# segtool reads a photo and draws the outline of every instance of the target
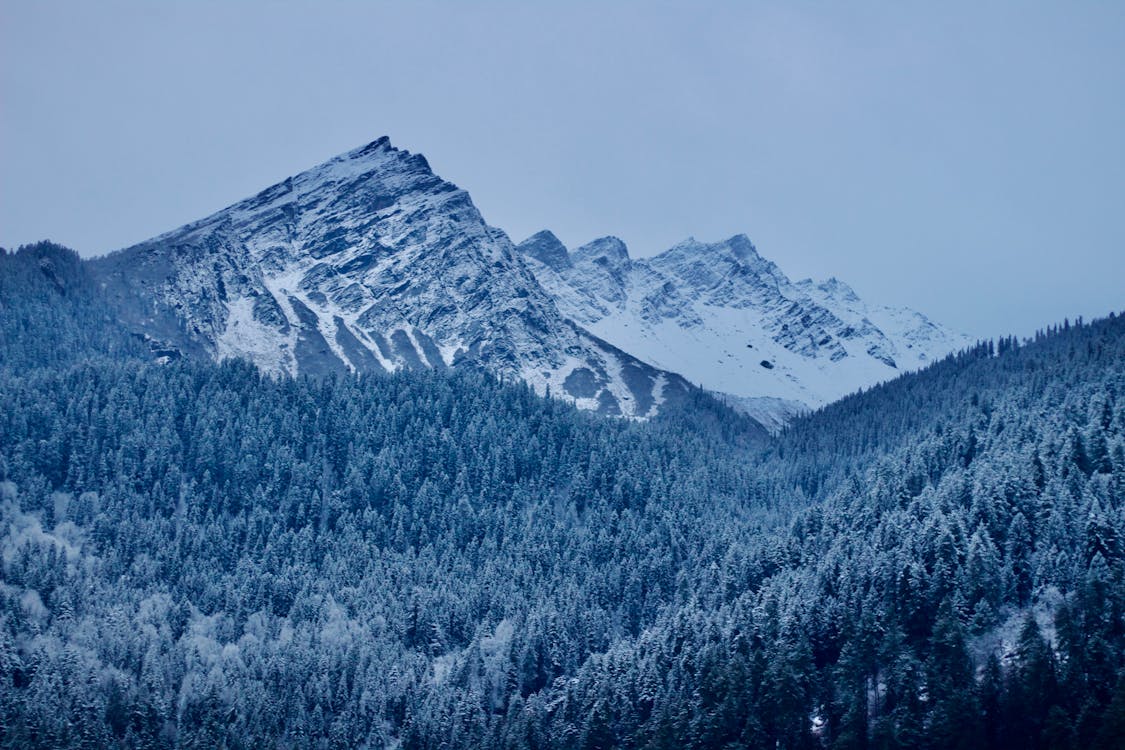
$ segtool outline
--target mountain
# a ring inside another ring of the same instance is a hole
[[[851,392],[914,370],[970,343],[968,339],[941,326],[914,311],[868,305],[839,280],[791,282],[775,264],[763,258],[744,234],[711,245],[690,239],[654,257],[632,260],[623,241],[613,237],[600,238],[571,252],[549,231],[542,231],[518,245],[536,278],[553,296],[563,313],[604,339],[658,367],[671,369],[720,394],[764,423],[777,427],[797,411],[824,405]]]
[[[583,407],[610,415],[651,416],[665,400],[681,398],[689,386],[681,377],[646,364],[566,319],[529,271],[504,233],[487,225],[465,191],[435,175],[423,156],[394,148],[385,137],[287,179],[206,218],[90,263],[125,323],[139,333],[188,354],[218,359],[244,356],[269,373],[320,374],[470,366],[530,383],[538,392],[565,396]]]
[[[307,374],[469,367],[528,382],[539,393],[561,396],[602,414],[651,417],[665,401],[682,399],[694,381],[773,430],[798,413],[925,364],[969,342],[914,312],[868,305],[839,280],[792,282],[742,234],[712,245],[688,240],[653,258],[633,259],[622,241],[609,236],[570,251],[551,232],[542,232],[515,247],[504,232],[486,224],[467,192],[435,175],[424,157],[395,147],[384,137],[287,179],[206,218],[88,264],[124,325],[158,349],[208,359],[247,358],[268,373]]]

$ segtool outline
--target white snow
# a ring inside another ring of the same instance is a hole
[[[295,366],[290,353],[295,334],[284,336],[275,329],[267,327],[255,320],[252,313],[253,299],[244,297],[231,301],[228,306],[228,315],[225,329],[216,341],[216,358],[222,360],[227,358],[248,357],[264,370],[274,373],[294,373]],[[288,348],[282,348],[281,343],[291,344]]]

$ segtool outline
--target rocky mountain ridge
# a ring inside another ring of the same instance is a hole
[[[848,393],[922,366],[972,342],[913,311],[868,305],[840,280],[792,282],[774,263],[762,257],[744,234],[714,244],[687,240],[652,258],[632,259],[623,241],[605,236],[570,252],[550,231],[543,231],[517,245],[540,283],[553,295],[563,313],[608,341],[657,366],[678,371],[774,428],[795,412],[823,405]]]

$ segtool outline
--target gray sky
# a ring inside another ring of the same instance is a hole
[[[971,334],[1027,333],[1066,316],[1094,316],[1125,308],[1125,3],[800,3],[270,2],[0,2],[0,246],[52,238],[89,256],[120,248],[201,217],[331,156],[388,133],[397,146],[424,153],[437,173],[468,189],[487,220],[517,240],[549,227],[572,247],[608,233],[622,237],[636,257],[653,254],[688,236],[711,241],[743,231],[793,278],[837,275],[871,301],[909,305]]]

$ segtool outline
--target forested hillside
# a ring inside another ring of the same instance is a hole
[[[68,295],[25,255],[26,283],[3,281],[0,404],[0,734],[6,747],[272,747],[533,748],[830,747],[1117,748],[1125,727],[1125,318],[1050,329],[1032,342],[987,344],[802,418],[767,445],[756,426],[700,393],[648,423],[605,419],[472,371],[300,379],[265,377],[247,363],[161,362],[99,315],[97,289]]]
[[[50,242],[40,242],[9,253],[0,247],[0,369],[29,369],[67,366],[81,360],[93,358],[119,361],[144,356],[146,350],[138,339],[129,335],[118,322],[78,253]]]
[[[1125,589],[1123,555],[1125,476],[1125,321],[1121,317],[1044,333],[1031,345],[984,345],[930,369],[839,403],[794,424],[759,467],[779,480],[770,489],[813,500],[785,532],[754,540],[749,551],[733,538],[712,579],[687,606],[662,616],[641,636],[589,661],[576,681],[529,700],[522,715],[505,720],[549,747],[592,741],[594,746],[697,747],[928,747],[1115,748],[1125,739]]]

